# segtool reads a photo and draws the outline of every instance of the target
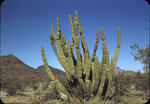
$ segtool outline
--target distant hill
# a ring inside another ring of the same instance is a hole
[[[131,70],[126,70],[126,71],[117,66],[116,66],[114,70],[114,75],[118,75],[118,73],[122,73],[130,75],[135,75],[137,73]]]
[[[0,83],[2,86],[3,87],[7,87],[8,84],[9,86],[9,82],[13,83],[12,82],[16,83],[16,80],[21,82],[22,83],[26,85],[34,83],[37,83],[50,80],[50,79],[45,69],[44,70],[44,66],[40,66],[36,69],[23,63],[22,61],[12,54],[7,54],[9,55],[1,56],[0,57],[0,72],[1,76],[0,79]],[[55,77],[59,80],[61,80],[62,83],[65,83],[66,81],[65,72],[62,71],[58,69],[54,68],[50,66],[50,68]]]
[[[9,55],[1,56],[0,57],[0,72],[2,76],[6,75],[7,76],[9,74],[13,74],[18,76],[29,75],[31,74],[41,78],[47,78],[45,79],[49,78],[48,74],[46,72],[46,70],[45,70],[43,65],[40,66],[36,68],[36,69],[30,66],[29,66],[23,62],[15,56],[12,54],[7,54]],[[66,72],[61,71],[61,70],[50,66],[50,68],[55,77],[59,79],[60,80],[62,80],[62,77],[65,81],[66,80],[65,73]],[[114,70],[114,74],[116,75],[121,72],[124,72],[128,74],[134,74],[137,72],[129,71],[124,71],[120,68],[117,65],[116,68]]]
[[[23,62],[15,56],[12,54],[7,54],[9,55],[1,56],[0,57],[0,67],[1,79],[1,83],[11,79],[14,80],[12,79],[16,80],[17,79],[22,80],[24,79],[26,83],[30,82],[30,79],[34,80],[34,82],[41,82],[45,81],[50,80],[50,79],[45,69],[44,70],[44,66],[42,65],[36,68],[36,69],[30,66],[29,66]],[[62,84],[66,84],[67,80],[65,74],[66,73],[56,68],[49,66],[51,70],[54,75]],[[129,71],[125,71],[120,68],[117,66],[114,70],[114,75],[118,75],[118,73],[120,73],[125,72],[123,73],[133,75],[137,72]]]
[[[0,71],[2,75],[5,74],[16,74],[21,75],[25,73],[28,74],[33,72],[34,70],[35,69],[25,64],[19,59],[13,55],[11,54],[4,56],[0,56]]]
[[[46,74],[46,72],[43,65],[38,67],[36,68],[38,69],[32,68],[34,67],[28,66],[29,65],[23,63],[22,61],[12,54],[9,54],[5,56],[0,56],[0,73],[1,71],[3,75],[3,71],[4,73],[8,73],[11,72],[15,74],[16,72],[16,74],[18,73],[20,74],[24,72],[29,73],[35,73],[39,76],[38,74]],[[65,76],[65,72],[64,72],[60,70],[50,66],[50,68],[53,74],[57,76],[58,74],[61,75]]]

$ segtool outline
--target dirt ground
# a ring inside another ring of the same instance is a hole
[[[35,103],[37,99],[38,101],[37,96],[35,96],[36,91],[32,90],[33,89],[29,89],[27,90],[21,94],[16,96],[8,96],[6,92],[7,91],[0,91],[0,96],[2,101],[6,104],[33,104],[34,101]],[[126,94],[127,95],[117,97],[114,99],[112,100],[114,101],[106,101],[106,104],[144,104],[148,101],[147,100],[141,91],[131,90]],[[45,104],[68,104],[66,101],[66,103],[60,100],[48,100],[50,101],[46,101]],[[85,104],[100,104],[100,102],[85,102]]]

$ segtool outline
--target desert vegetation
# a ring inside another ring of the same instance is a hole
[[[6,56],[2,56],[0,57],[1,63],[0,63],[2,67],[0,69],[1,77],[0,81],[1,87],[0,91],[1,99],[4,103],[9,104],[9,103],[13,104],[20,103],[18,104],[27,103],[25,104],[44,103],[54,104],[56,103],[60,104],[67,103],[66,101],[63,101],[63,97],[64,97],[62,93],[60,96],[59,91],[53,82],[46,73],[44,66],[40,66],[36,69],[30,67],[14,56],[13,55],[10,55]],[[107,102],[111,104],[113,103],[111,102],[118,104],[118,103],[127,104],[143,104],[147,102],[149,98],[149,73],[145,73],[129,71],[124,71],[118,67],[116,67],[113,74],[110,92]],[[50,67],[52,72],[54,75],[67,90],[69,87],[67,83],[67,79],[65,74],[64,72],[59,70],[52,67]],[[77,102],[79,103],[81,102],[77,99],[73,99]],[[24,68],[24,71],[20,71],[20,72],[17,70],[23,70]],[[36,88],[32,87],[36,85]],[[17,65],[16,64],[21,64],[19,65],[21,66]],[[14,63],[14,61],[18,62]],[[17,75],[20,74],[20,76]],[[33,84],[30,83],[33,82]]]
[[[101,26],[100,31],[100,35],[103,42],[103,46],[102,50],[103,54],[102,59],[100,61],[96,55],[99,39],[99,30],[97,31],[97,35],[95,44],[92,56],[90,56],[87,45],[84,39],[83,30],[81,25],[79,22],[77,11],[73,22],[71,15],[69,15],[70,22],[72,29],[73,42],[71,44],[69,40],[67,44],[65,38],[60,29],[59,19],[57,17],[57,35],[55,35],[54,29],[52,25],[52,31],[50,35],[50,41],[53,49],[59,61],[66,71],[64,72],[48,65],[45,55],[43,45],[41,49],[44,66],[40,66],[35,69],[25,64],[15,56],[11,54],[4,56],[0,56],[0,84],[1,88],[0,91],[1,99],[4,103],[9,104],[43,104],[145,104],[149,99],[149,83],[150,79],[149,77],[150,49],[149,45],[145,48],[142,49],[136,44],[131,45],[132,53],[133,57],[144,65],[143,69],[144,71],[143,73],[139,70],[136,72],[128,70],[124,70],[118,67],[119,66],[115,67],[119,53],[120,41],[120,27],[118,30],[118,39],[116,49],[115,56],[111,58],[111,64],[109,58],[109,52],[106,46],[106,39],[104,35]],[[81,41],[83,52],[82,56],[79,43],[78,28],[81,37]],[[55,43],[57,43],[57,49]]]
[[[63,101],[64,97],[68,97],[62,94],[63,93],[60,94],[59,90],[55,85],[54,83],[49,77],[46,73],[44,66],[40,66],[36,69],[33,68],[26,65],[20,60],[14,56],[13,55],[10,55],[6,56],[1,56],[0,59],[3,60],[5,59],[7,61],[1,61],[1,66],[4,66],[0,68],[1,78],[0,82],[1,86],[0,92],[1,98],[2,101],[7,104],[11,103],[16,104],[16,103],[23,104],[21,103],[31,104],[46,103],[53,104],[57,103],[60,104],[67,103],[67,101]],[[127,104],[142,104],[146,103],[149,98],[149,73],[145,73],[129,71],[124,71],[118,67],[116,67],[113,74],[110,92],[107,102],[109,104],[116,103],[116,104],[120,103]],[[66,89],[69,89],[66,76],[64,72],[54,68],[50,67],[52,72],[54,75]],[[80,104],[79,100],[74,98],[74,100]],[[16,63],[12,62],[16,60],[17,61]],[[23,70],[24,68],[24,71],[16,71],[19,70]],[[18,65],[15,64],[20,64],[20,68]],[[7,63],[9,60],[9,64]],[[20,76],[17,75],[20,74]],[[33,82],[33,84],[30,83]],[[33,87],[36,86],[35,88]]]
[[[55,77],[52,73],[48,65],[45,55],[43,46],[41,47],[41,51],[44,64],[44,66],[51,80],[53,80],[57,88],[62,92],[68,96],[66,100],[72,103],[77,102],[73,99],[78,99],[80,103],[106,103],[108,99],[113,97],[114,96],[121,96],[127,94],[126,91],[132,87],[130,86],[135,84],[135,87],[140,88],[145,86],[141,86],[141,83],[138,83],[140,77],[141,80],[141,76],[140,72],[138,73],[137,74],[134,80],[138,80],[136,84],[132,82],[130,78],[133,76],[129,74],[119,73],[117,75],[113,76],[113,83],[110,82],[112,82],[112,77],[115,66],[116,65],[119,53],[120,41],[120,27],[118,30],[118,37],[117,46],[115,54],[115,56],[111,58],[111,63],[109,63],[109,52],[106,46],[106,39],[103,33],[102,28],[101,26],[100,29],[100,35],[103,42],[103,54],[101,62],[96,55],[97,48],[99,40],[99,30],[97,30],[97,35],[95,44],[92,56],[90,56],[89,52],[88,47],[84,38],[83,31],[81,24],[79,22],[78,14],[76,10],[74,20],[73,22],[71,15],[69,15],[70,24],[72,29],[72,43],[68,40],[66,44],[65,36],[61,31],[61,30],[58,17],[57,18],[57,34],[55,34],[53,25],[51,25],[51,29],[52,31],[50,34],[50,39],[51,45],[60,63],[64,68],[66,73],[67,80],[69,87],[70,88],[65,88]],[[149,59],[143,55],[143,50],[138,49],[138,50],[142,55],[140,56],[136,56],[140,54],[136,53],[135,58],[140,60],[140,62],[143,57],[142,63],[145,65],[143,69],[146,70],[150,70],[148,69],[149,63]],[[81,42],[83,51],[83,55],[82,56],[81,50],[79,46],[80,42],[79,43],[78,28],[81,38]],[[113,84],[114,89],[112,89],[113,93],[110,91],[111,87],[110,88],[111,84]],[[131,46],[132,49],[139,48],[134,45],[135,46]],[[146,55],[149,52],[147,48],[146,50]],[[56,46],[56,42],[57,44],[57,49]]]

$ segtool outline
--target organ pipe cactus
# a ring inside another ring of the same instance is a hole
[[[56,56],[62,66],[65,70],[67,78],[69,85],[75,85],[71,87],[74,87],[74,89],[77,84],[82,86],[82,88],[87,89],[85,90],[89,91],[92,96],[92,99],[102,99],[107,98],[110,87],[112,76],[118,58],[120,43],[120,28],[118,28],[118,35],[117,46],[114,57],[111,57],[111,63],[109,60],[109,52],[106,45],[106,38],[103,33],[102,27],[100,27],[100,33],[98,29],[97,31],[96,40],[92,56],[90,56],[88,46],[86,43],[83,32],[83,29],[79,21],[77,10],[75,13],[74,19],[73,21],[71,15],[69,15],[70,24],[72,31],[72,44],[68,39],[67,43],[64,35],[61,31],[60,25],[58,17],[57,18],[57,33],[54,32],[54,28],[51,24],[50,41],[51,45]],[[45,68],[51,80],[53,80],[56,84],[56,85],[62,92],[71,97],[74,95],[68,91],[54,76],[51,71],[46,59],[43,46],[42,45],[41,50],[42,56]],[[103,42],[102,53],[103,53],[101,62],[96,55],[96,53],[99,41],[99,36],[100,36]],[[78,28],[81,39],[82,48],[83,50],[83,54],[81,53],[81,49],[79,43]],[[56,45],[57,43],[57,47],[56,49]]]

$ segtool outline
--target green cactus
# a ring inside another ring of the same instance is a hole
[[[68,83],[72,83],[75,85],[79,85],[84,89],[90,92],[90,94],[91,98],[87,100],[89,100],[93,99],[94,100],[103,100],[107,98],[110,87],[113,72],[118,59],[120,44],[120,27],[118,30],[118,37],[117,46],[115,54],[115,56],[111,58],[111,62],[109,62],[109,52],[106,45],[106,38],[103,33],[102,28],[101,26],[100,29],[100,35],[103,42],[102,53],[103,53],[101,62],[96,55],[99,39],[99,30],[97,30],[96,40],[93,52],[91,57],[89,53],[88,47],[85,40],[82,27],[79,21],[78,14],[76,10],[74,20],[73,22],[71,15],[69,15],[69,19],[72,31],[72,45],[68,39],[67,43],[64,35],[61,31],[61,30],[58,17],[57,18],[57,34],[55,34],[53,25],[51,25],[51,29],[52,31],[50,34],[50,42],[54,52],[57,58],[62,66],[65,70],[66,72],[66,76],[68,80]],[[74,95],[67,91],[63,85],[55,78],[50,69],[46,60],[45,54],[44,52],[43,45],[41,48],[42,56],[45,68],[51,80],[55,82],[56,85],[62,92],[71,97],[74,97],[72,96]],[[83,51],[83,55],[82,56],[81,50],[79,46],[80,43],[78,34],[79,34],[80,34],[82,47]],[[74,48],[72,47],[75,47],[76,58],[73,50]],[[57,51],[56,44],[57,43],[58,50]],[[71,86],[74,87],[75,90],[76,86]],[[78,29],[79,29],[79,33],[78,33]]]

